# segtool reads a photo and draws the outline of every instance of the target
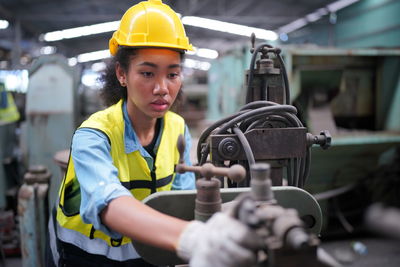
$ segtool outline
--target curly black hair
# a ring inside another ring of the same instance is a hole
[[[117,77],[115,67],[118,62],[122,68],[126,72],[128,72],[131,58],[137,54],[137,48],[123,48],[119,48],[116,54],[107,65],[105,71],[102,75],[100,80],[105,84],[100,94],[105,105],[110,106],[117,103],[122,98],[126,100],[127,96],[127,88],[122,86],[121,85]]]
[[[132,57],[136,56],[140,48],[124,47],[119,47],[119,48],[116,54],[107,65],[105,70],[100,79],[100,81],[104,83],[104,85],[101,91],[100,95],[104,103],[107,107],[117,103],[121,99],[127,100],[127,88],[122,86],[121,85],[116,75],[115,67],[118,62],[122,68],[126,72],[128,72],[129,68],[130,61]],[[182,98],[182,87],[178,93],[175,103],[171,109],[176,109],[180,102]],[[184,60],[184,53],[180,52],[182,63]]]

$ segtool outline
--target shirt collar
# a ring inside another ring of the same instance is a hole
[[[137,150],[139,150],[142,155],[145,156],[149,156],[148,152],[142,147],[131,123],[127,110],[127,103],[125,100],[122,106],[123,111],[124,127],[124,141],[125,153],[128,154],[133,152]],[[163,119],[161,122],[160,131],[156,141],[155,150],[157,150],[157,148],[160,142],[160,137],[163,130]]]
[[[124,129],[124,139],[125,153],[131,153],[137,150],[143,149],[135,132],[132,125],[128,115],[126,101],[124,101],[122,108],[123,109]]]

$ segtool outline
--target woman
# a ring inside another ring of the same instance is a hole
[[[61,266],[151,266],[138,256],[131,242],[131,238],[165,249],[177,252],[179,256],[197,266],[245,266],[255,258],[254,253],[244,241],[250,230],[225,214],[218,214],[205,223],[185,221],[157,212],[139,201],[157,191],[194,188],[194,176],[190,173],[180,175],[174,174],[174,166],[179,162],[179,154],[176,148],[178,135],[183,134],[190,145],[190,135],[183,119],[169,110],[180,93],[182,82],[182,62],[184,51],[192,49],[181,22],[175,12],[159,0],[150,0],[131,7],[122,17],[120,26],[110,41],[110,52],[114,56],[104,76],[105,85],[103,95],[109,107],[94,114],[79,127],[73,137],[70,160],[65,178],[60,189],[59,202],[54,219],[50,224],[50,243],[54,262]],[[189,145],[185,152],[185,162],[189,164]],[[221,251],[214,255],[216,249]]]

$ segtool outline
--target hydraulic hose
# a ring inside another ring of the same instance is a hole
[[[241,108],[238,112],[214,123],[201,134],[197,148],[197,154],[200,166],[205,163],[210,152],[210,145],[207,139],[211,134],[236,134],[242,146],[249,164],[255,161],[251,148],[245,136],[248,131],[258,128],[275,128],[304,127],[296,115],[298,110],[293,106],[289,105],[280,105],[276,103],[268,101],[256,101],[247,104]],[[310,157],[310,151],[308,148],[305,158],[292,158],[288,160],[287,169],[287,177],[289,185],[294,186],[303,187],[309,171]]]

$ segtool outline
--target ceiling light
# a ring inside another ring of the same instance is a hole
[[[106,68],[107,67],[105,62],[99,62],[92,64],[91,69],[92,70],[95,72],[99,72],[105,70]]]
[[[338,1],[337,1],[328,5],[327,4],[327,8],[332,12],[335,12],[348,6],[354,3],[360,1],[358,0],[340,0]]]
[[[189,55],[196,55],[196,56],[210,59],[214,59],[218,57],[218,51],[212,49],[202,48],[193,47],[194,51],[187,51],[186,53]]]
[[[108,49],[104,50],[97,51],[81,54],[77,56],[77,61],[80,63],[92,61],[99,60],[110,57],[110,53]]]
[[[9,24],[10,23],[6,20],[0,20],[0,29],[4,29],[8,28]]]
[[[218,52],[215,50],[204,48],[199,48],[196,52],[196,54],[197,56],[212,59],[214,59],[218,57]]]
[[[71,57],[73,58],[69,58],[68,61],[68,65],[72,67],[73,66],[75,66],[78,62],[77,63],[77,58],[75,57]]]
[[[246,36],[250,36],[254,32],[257,38],[274,41],[279,37],[275,32],[268,30],[231,23],[215,20],[192,16],[186,16],[182,18],[183,24],[198,27],[239,35]],[[49,42],[75,38],[96,34],[114,31],[118,29],[120,21],[112,21],[108,22],[102,23],[79,27],[49,32],[40,35],[39,40]]]
[[[43,34],[39,37],[40,40],[49,42],[54,41],[58,41],[64,39],[69,39],[96,34],[115,31],[118,28],[120,21],[111,21],[113,22],[108,22],[86,26],[67,29],[56,31],[50,32]]]
[[[262,39],[274,41],[279,37],[275,32],[268,30],[257,28],[231,23],[210,19],[192,16],[184,16],[182,19],[183,24],[207,29],[212,30],[250,37],[253,32],[258,39]]]
[[[100,88],[101,86],[99,79],[101,76],[102,75],[98,72],[94,72],[93,70],[85,70],[82,75],[81,80],[82,84],[86,85],[85,86],[93,88],[93,87]]]
[[[184,63],[184,67],[195,69],[203,70],[204,71],[208,71],[210,69],[211,65],[209,62],[200,61],[191,59],[185,59]]]
[[[288,33],[292,32],[306,25],[307,24],[307,20],[303,18],[300,18],[284,26],[279,28],[279,32]]]
[[[45,47],[41,47],[40,50],[40,54],[45,55],[54,54],[56,51],[56,47],[52,46],[43,46]]]
[[[309,23],[314,22],[318,20],[329,13],[333,13],[350,5],[354,3],[360,1],[358,0],[339,0],[337,1],[332,3],[326,6],[327,7],[320,8],[302,18],[300,18],[288,24],[281,27],[277,30],[276,31],[280,33],[286,33],[286,34],[294,31],[303,27]],[[336,20],[333,22],[336,23]],[[332,20],[331,17],[330,20]]]

